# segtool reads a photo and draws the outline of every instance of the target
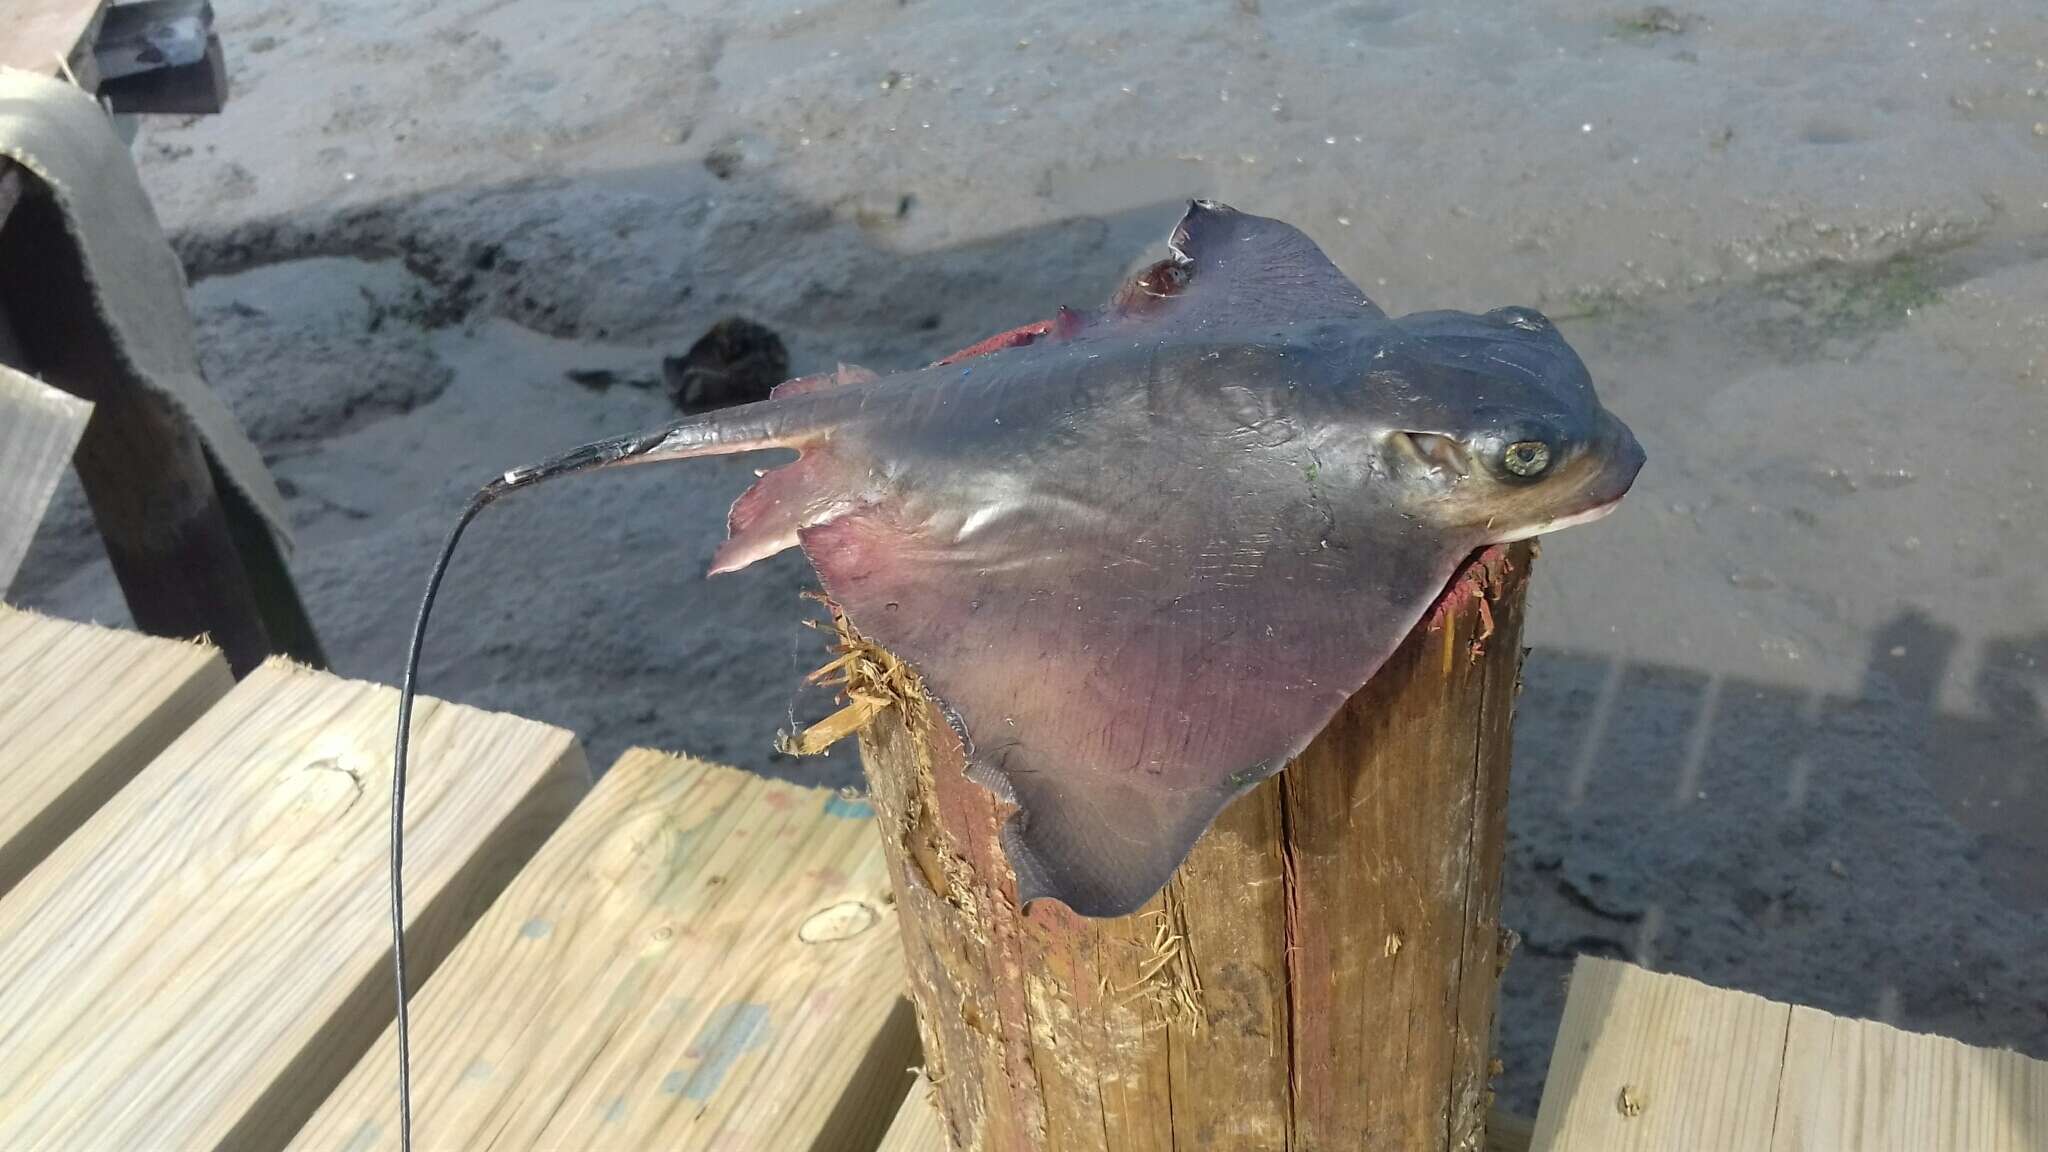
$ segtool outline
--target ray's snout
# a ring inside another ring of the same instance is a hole
[[[1598,478],[1592,483],[1588,494],[1593,497],[1593,506],[1604,506],[1617,501],[1629,491],[1646,461],[1646,453],[1628,426],[1609,412],[1601,410],[1596,438],[1597,451],[1605,463]]]

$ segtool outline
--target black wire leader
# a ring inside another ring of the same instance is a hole
[[[430,612],[441,583],[461,536],[474,517],[500,493],[495,487],[487,486],[470,499],[444,544],[430,574],[411,637],[400,691],[393,762],[389,863],[393,969],[396,991],[396,1034],[400,1152],[412,1152],[408,988],[405,959],[403,880],[403,813],[411,719],[416,692],[419,663]]]

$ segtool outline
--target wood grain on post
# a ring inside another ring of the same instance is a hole
[[[877,649],[853,693],[918,701],[883,711],[862,733],[863,754],[898,898],[926,1063],[955,1152],[1163,1152],[1171,1148],[1463,1152],[1483,1143],[1496,986],[1510,946],[1499,921],[1512,707],[1520,665],[1522,606],[1534,545],[1521,544],[1480,553],[1372,682],[1353,698],[1298,760],[1225,811],[1161,894],[1132,917],[1090,922],[1049,901],[1021,914],[997,835],[1006,807],[963,775],[960,744],[930,704],[901,690],[910,674]]]

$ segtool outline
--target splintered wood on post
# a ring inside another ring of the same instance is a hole
[[[898,899],[928,1073],[956,1152],[1146,1152],[1195,1147],[1457,1152],[1480,1147],[1489,1099],[1490,1045],[1497,981],[1509,948],[1499,918],[1512,708],[1520,665],[1523,603],[1533,544],[1489,548],[1471,563],[1381,670],[1292,764],[1226,809],[1158,895],[1129,917],[1087,920],[1048,900],[1019,911],[1017,880],[1000,842],[1009,806],[964,774],[961,742],[901,663],[840,625],[852,699],[895,699],[862,733],[863,756]]]

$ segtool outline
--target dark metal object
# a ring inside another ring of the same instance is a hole
[[[103,88],[106,82],[161,69],[187,67],[203,61],[213,32],[214,14],[209,0],[145,0],[139,3],[116,4],[106,10],[91,49]]]
[[[213,114],[221,111],[228,96],[228,83],[223,50],[218,37],[208,36],[201,59],[189,65],[161,68],[102,82],[98,91],[113,113],[188,115]]]

